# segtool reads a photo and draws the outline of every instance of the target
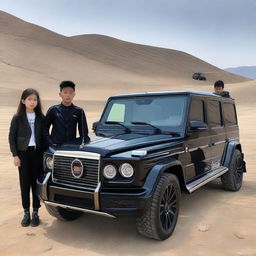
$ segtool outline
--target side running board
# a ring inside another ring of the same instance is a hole
[[[215,179],[219,177],[228,171],[228,168],[223,166],[213,171],[208,173],[202,177],[190,183],[186,184],[186,187],[190,193],[191,193],[200,187]]]

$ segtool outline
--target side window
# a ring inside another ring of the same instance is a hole
[[[208,124],[212,127],[221,127],[222,125],[221,108],[220,102],[218,101],[209,100],[207,104],[207,110]]]
[[[233,104],[229,103],[225,103],[223,104],[224,114],[224,118],[226,126],[230,126],[235,125],[237,124],[237,120],[236,115],[235,106]]]
[[[205,122],[204,111],[204,102],[202,100],[196,99],[192,99],[190,110],[189,122],[190,121],[200,121]]]

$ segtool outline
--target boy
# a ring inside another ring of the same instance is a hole
[[[46,117],[46,124],[48,131],[52,124],[52,130],[50,136],[50,141],[52,145],[61,145],[65,143],[76,143],[87,142],[91,139],[88,136],[88,128],[86,118],[83,109],[74,105],[72,101],[75,95],[75,84],[71,81],[63,81],[60,85],[60,91],[59,95],[62,99],[61,104],[50,107],[47,112]],[[77,124],[80,136],[79,141],[76,137]]]
[[[219,80],[215,82],[214,87],[214,93],[223,97],[230,97],[229,93],[228,91],[224,91],[224,82],[221,80]]]

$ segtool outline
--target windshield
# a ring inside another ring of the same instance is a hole
[[[144,129],[150,129],[154,126],[161,129],[166,131],[175,130],[180,127],[183,126],[185,117],[187,97],[183,96],[174,95],[172,96],[161,96],[139,97],[119,99],[114,99],[109,102],[106,109],[101,121],[101,124],[120,123],[132,129],[137,126],[141,126],[144,122]],[[122,129],[122,126],[118,125],[118,129]]]

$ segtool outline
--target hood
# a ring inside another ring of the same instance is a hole
[[[181,137],[170,135],[158,134],[154,135],[136,134],[122,134],[120,135],[116,135],[108,138],[104,137],[98,137],[94,136],[90,142],[84,145],[63,145],[57,149],[59,150],[63,150],[82,151],[98,153],[104,156],[108,156],[113,154],[120,153],[130,150],[135,150],[160,144],[173,142],[181,139]]]

